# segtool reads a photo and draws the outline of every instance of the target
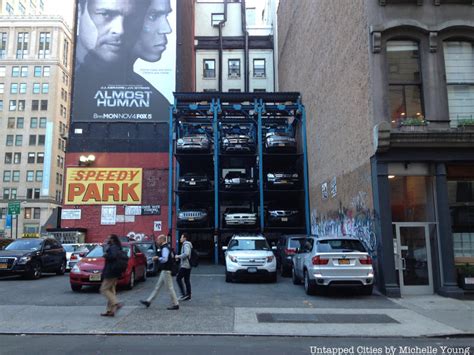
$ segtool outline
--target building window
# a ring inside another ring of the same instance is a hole
[[[28,77],[28,66],[22,66],[21,69],[21,77]]]
[[[6,154],[5,152],[5,156],[4,163],[7,164],[12,164],[12,153],[8,152]]]
[[[39,44],[39,58],[44,58],[48,55],[50,54],[51,37],[51,33],[47,32],[42,32],[40,33]]]
[[[444,53],[449,113],[449,117],[452,125],[456,126],[464,120],[474,120],[474,114],[474,42],[451,41],[447,41],[443,43],[444,49]]]
[[[49,84],[47,83],[43,83],[42,86],[42,93],[44,94],[48,94],[49,92]]]
[[[65,38],[63,45],[63,64],[66,68],[68,65],[68,61],[69,47],[69,43]]]
[[[37,153],[37,163],[39,164],[43,164],[44,162],[44,153]]]
[[[203,64],[204,70],[203,74],[204,78],[215,78],[216,76],[215,64],[215,60],[213,59],[204,59]]]
[[[9,105],[9,111],[16,111],[17,105],[17,104],[16,100],[10,100]]]
[[[47,118],[45,117],[40,117],[39,126],[39,128],[46,128],[47,120]]]
[[[266,76],[266,63],[265,59],[253,59],[253,77],[258,78],[265,78]]]
[[[3,199],[5,200],[9,200],[10,198],[10,189],[8,188],[4,188],[3,191]]]
[[[0,100],[0,112],[3,112],[3,108],[4,104],[3,106],[3,100]]]
[[[228,74],[229,78],[240,78],[240,59],[229,59],[228,62]]]
[[[13,164],[20,164],[21,162],[21,152],[15,152],[13,156]]]
[[[16,124],[16,128],[20,129],[24,128],[24,118],[22,117],[18,117],[17,120]]]
[[[18,100],[18,111],[25,111],[26,103],[25,105],[26,101],[24,100]]]
[[[32,108],[31,106],[32,111],[38,111],[39,109],[39,100],[32,100]]]
[[[33,213],[33,219],[40,219],[41,213],[41,208],[34,208]]]
[[[21,94],[26,94],[27,90],[27,84],[25,83],[20,83],[19,92]]]
[[[34,77],[41,77],[42,71],[42,70],[41,66],[35,66],[34,69]]]
[[[266,89],[255,89],[252,91],[257,92],[263,93],[266,92]]]
[[[15,135],[7,135],[6,138],[6,146],[13,146],[14,136]]]
[[[403,121],[411,120],[424,121],[422,94],[422,82],[420,66],[419,46],[417,42],[411,41],[394,41],[387,41],[388,84],[389,82],[389,100],[390,114],[392,127],[399,127]]]
[[[36,135],[30,135],[29,138],[29,145],[31,146],[35,146],[36,144]]]
[[[33,182],[34,180],[34,171],[32,170],[28,170],[26,173],[26,181],[29,182]]]
[[[6,10],[9,15],[14,15],[15,13],[14,9],[11,5],[11,4],[7,2],[6,5]]]
[[[27,163],[31,164],[34,163],[35,163],[35,154],[34,152],[30,152],[29,154],[28,152],[28,156]]]
[[[39,188],[35,188],[34,191],[34,199],[39,199],[40,197],[40,190]]]
[[[50,67],[48,66],[44,66],[43,69],[43,77],[49,77],[50,75]]]
[[[4,92],[4,83],[0,83],[0,94],[3,94]]]
[[[11,180],[11,171],[6,170],[5,172],[4,170],[3,177],[3,182],[10,182]]]
[[[0,66],[0,77],[5,77],[6,75],[6,67],[4,66]]]
[[[35,176],[35,181],[40,182],[43,180],[43,171],[41,170],[37,170]]]
[[[36,117],[31,117],[30,122],[30,128],[37,128],[38,126],[38,118]]]
[[[0,59],[4,59],[6,58],[7,50],[7,33],[5,32],[1,32],[0,35]]]
[[[10,89],[10,93],[13,94],[17,94],[18,92],[18,84],[16,83],[11,83]]]
[[[45,135],[38,135],[38,145],[40,146],[44,146],[45,142]]]
[[[212,27],[218,26],[223,20],[224,22],[224,14],[222,13],[212,13],[211,16],[211,26],[214,26]]]
[[[19,59],[23,59],[26,54],[27,56],[28,52],[29,33],[25,32],[19,32],[17,36],[17,47],[16,58]]]
[[[13,117],[9,117],[7,123],[7,127],[8,129],[12,129],[15,128],[15,118]]]
[[[22,146],[23,139],[23,135],[16,135],[15,138],[15,146]]]
[[[12,77],[19,77],[20,75],[20,67],[18,66],[13,66],[12,69]]]
[[[13,171],[12,180],[14,182],[19,182],[20,180],[20,171],[16,170]]]
[[[41,100],[41,111],[46,111],[48,108],[48,100]]]
[[[241,89],[229,89],[228,92],[232,93],[233,92],[234,93],[241,92]]]
[[[32,217],[32,212],[33,208],[27,207],[24,210],[24,219],[31,219]]]
[[[40,92],[40,83],[33,83],[33,94],[39,94]]]

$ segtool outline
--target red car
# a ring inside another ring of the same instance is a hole
[[[102,279],[101,275],[105,264],[105,260],[103,257],[103,245],[98,245],[83,258],[71,269],[70,276],[70,283],[72,291],[80,291],[83,286],[97,286],[101,284]],[[122,243],[123,250],[126,251],[129,258],[128,265],[126,270],[119,279],[117,285],[120,286],[124,286],[131,290],[134,287],[136,280],[146,281],[146,277],[147,262],[146,257],[141,251],[135,243],[129,242],[131,243]]]

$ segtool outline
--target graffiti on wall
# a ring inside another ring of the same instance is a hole
[[[148,238],[145,233],[140,233],[131,231],[131,232],[128,233],[127,236],[129,238],[136,241],[143,241],[148,239]]]
[[[338,210],[323,216],[317,214],[316,210],[311,210],[311,231],[313,235],[321,236],[338,236],[353,235],[363,242],[368,248],[370,253],[375,256],[376,252],[375,219],[375,212],[367,207],[367,193],[361,191],[351,199],[349,206],[343,206],[341,201]]]

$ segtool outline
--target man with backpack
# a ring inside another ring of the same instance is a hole
[[[158,280],[154,289],[150,295],[146,300],[140,300],[140,302],[148,308],[153,300],[158,294],[163,285],[166,285],[172,301],[172,305],[166,308],[169,310],[179,310],[179,305],[178,300],[174,289],[172,275],[171,276],[172,264],[175,262],[173,252],[171,248],[167,242],[167,237],[164,235],[160,235],[158,238],[157,243],[160,249],[159,256],[155,256],[153,259],[154,261],[159,260],[159,270],[161,270]]]
[[[188,240],[188,236],[185,232],[181,236],[180,241],[182,245],[181,248],[181,254],[176,255],[176,259],[180,261],[179,270],[176,279],[181,292],[181,297],[178,299],[181,301],[191,300],[191,287],[190,278],[192,263],[193,246]],[[184,288],[183,281],[183,277],[186,288]]]

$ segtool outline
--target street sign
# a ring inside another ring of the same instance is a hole
[[[8,214],[11,215],[19,215],[20,213],[20,201],[11,201],[9,202],[8,203]]]

